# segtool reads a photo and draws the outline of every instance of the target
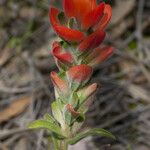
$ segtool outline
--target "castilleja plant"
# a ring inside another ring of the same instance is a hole
[[[42,128],[47,129],[50,133],[54,143],[54,148],[57,150],[68,150],[68,145],[72,145],[84,138],[91,135],[97,135],[109,137],[114,138],[114,136],[109,132],[103,129],[96,128],[92,129],[81,130],[81,126],[82,126],[85,119],[85,114],[90,106],[92,105],[93,94],[97,91],[97,83],[89,84],[89,80],[91,79],[93,68],[98,65],[105,61],[113,52],[113,48],[109,46],[100,46],[105,37],[105,29],[107,25],[111,18],[112,12],[111,6],[102,2],[98,6],[95,0],[63,0],[63,4],[64,12],[57,9],[58,8],[50,7],[49,15],[50,21],[54,30],[61,39],[58,41],[54,41],[52,47],[52,54],[59,70],[59,72],[51,72],[51,79],[54,86],[56,100],[52,104],[52,115],[46,114],[42,120],[38,120],[30,124],[29,127],[33,129],[38,128]]]

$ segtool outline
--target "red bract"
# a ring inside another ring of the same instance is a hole
[[[68,92],[68,87],[65,81],[64,81],[58,76],[56,72],[51,72],[51,79],[53,83],[55,88],[60,92],[64,93],[64,94]]]
[[[93,83],[93,84],[79,91],[79,94],[82,95],[83,93],[83,96],[87,98],[91,96],[96,90],[98,86],[97,83]]]
[[[79,47],[79,51],[83,52],[89,50],[93,49],[99,46],[104,39],[105,37],[105,32],[99,30],[99,31],[93,33],[87,37],[80,43]]]
[[[96,91],[98,86],[97,83],[93,83],[95,84],[90,85],[86,87],[85,87],[77,92],[78,96],[81,98],[80,104],[83,104],[86,100],[90,100],[88,99],[92,97],[92,96]]]
[[[60,46],[59,42],[54,42],[52,48],[52,53],[55,59],[56,59],[62,63],[66,65],[71,64],[73,62],[73,58],[71,54],[68,52],[60,52],[62,51],[61,44]]]
[[[78,21],[82,22],[82,21],[86,15],[92,11],[96,6],[96,0],[64,0],[64,6],[65,14],[69,17],[75,17]]]
[[[58,19],[59,10],[55,8],[51,8],[49,14],[50,20],[53,27],[55,31],[59,36],[67,41],[75,42],[79,42],[84,38],[84,34],[81,32],[80,31],[71,29],[67,27],[61,25]]]
[[[80,83],[88,81],[91,76],[93,71],[92,67],[91,67],[87,65],[82,64],[82,65],[75,66],[70,68],[67,73],[68,76],[71,81],[75,82]]]
[[[75,117],[79,116],[81,114],[79,112],[75,111],[72,105],[71,104],[67,104],[67,106],[66,107],[69,112]]]
[[[113,52],[113,48],[109,46],[106,46],[102,48],[96,48],[92,53],[91,51],[90,55],[86,58],[90,65],[93,66],[98,65],[102,62],[106,60],[107,58],[111,56]]]
[[[58,18],[59,13],[60,13],[58,9],[54,8],[51,8],[49,14],[51,23],[56,33],[63,39],[69,42],[74,42],[79,43],[83,40],[87,41],[88,38],[89,43],[94,41],[96,38],[97,40],[95,47],[99,45],[103,40],[104,38],[101,34],[105,28],[111,18],[112,12],[110,5],[106,4],[103,2],[98,5],[96,4],[96,0],[63,0],[64,6],[64,11],[67,18],[68,16],[68,22],[67,20],[66,25],[68,25],[68,23],[73,16],[77,21],[77,25],[76,29],[73,29],[68,26],[61,25]],[[92,33],[94,34],[92,35],[85,36],[90,28],[91,32]],[[95,46],[91,47],[92,48]],[[82,29],[82,33],[81,31]]]
[[[95,7],[95,9],[94,9],[87,14],[84,18],[81,25],[83,29],[87,29],[86,30],[91,27],[95,25],[99,22],[101,17],[102,17],[103,13],[103,12],[105,5],[106,4],[102,3],[100,5]]]
[[[112,14],[112,9],[110,5],[106,4],[105,5],[105,6],[102,18],[101,19],[101,20],[95,28],[98,30],[104,30],[107,25],[109,22],[111,18]]]
[[[66,16],[70,17],[68,18],[74,17],[79,21],[83,29],[87,29],[95,25],[99,22],[100,26],[96,27],[99,28],[101,28],[102,30],[105,29],[101,27],[101,24],[105,24],[105,26],[106,26],[110,19],[112,14],[112,11],[110,5],[106,4],[103,2],[98,5],[96,4],[96,0],[64,0],[64,9]]]

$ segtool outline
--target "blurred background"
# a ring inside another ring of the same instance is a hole
[[[50,105],[54,98],[53,87],[49,77],[50,72],[57,69],[53,59],[50,53],[52,40],[53,41],[57,38],[50,25],[48,15],[49,5],[51,4],[61,8],[61,0],[0,0],[0,150],[45,150],[51,147],[51,140],[45,140],[48,136],[47,131],[28,131],[27,126],[30,122],[43,116],[47,112],[51,113]],[[85,150],[150,150],[150,0],[105,0],[106,3],[110,3],[113,7],[113,17],[107,31],[107,36],[104,43],[109,44],[115,47],[115,53],[110,59],[96,68],[94,72],[92,82],[98,82],[101,86],[98,90],[93,104],[87,114],[87,118],[83,128],[92,127],[102,127],[112,132],[117,137],[116,141],[104,138],[96,137],[88,138],[80,142],[78,149]],[[70,149],[74,150],[75,148]]]

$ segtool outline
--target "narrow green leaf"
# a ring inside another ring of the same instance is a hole
[[[56,138],[52,136],[52,140],[54,145],[54,149],[57,150],[59,150],[59,142]]]
[[[78,134],[76,136],[69,140],[68,141],[69,144],[72,145],[76,144],[77,142],[88,136],[98,135],[99,136],[108,137],[114,139],[115,139],[115,136],[111,135],[113,134],[103,129],[99,128],[93,128],[95,129],[91,129]]]
[[[55,123],[57,121],[49,114],[45,114],[44,116],[44,120],[45,120],[51,123]]]
[[[62,133],[60,128],[54,124],[49,122],[45,120],[37,120],[35,121],[31,123],[30,123],[28,127],[31,129],[46,129],[59,135],[64,137],[64,135]]]
[[[59,105],[57,101],[54,101],[52,104],[52,112],[54,117],[60,124],[62,128],[65,128],[65,123],[63,115],[60,109]]]

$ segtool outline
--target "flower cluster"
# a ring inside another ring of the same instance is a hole
[[[77,133],[83,123],[85,118],[85,114],[92,102],[92,98],[94,94],[97,89],[97,83],[89,84],[89,80],[90,80],[93,72],[93,68],[106,60],[113,52],[113,48],[109,46],[104,45],[100,46],[103,41],[105,37],[105,29],[111,18],[112,12],[111,6],[102,2],[98,6],[95,0],[63,0],[63,6],[64,12],[57,9],[58,8],[51,7],[49,12],[49,16],[51,24],[54,30],[61,39],[58,41],[54,41],[52,47],[52,54],[59,70],[59,72],[57,73],[53,71],[50,76],[55,90],[55,96],[56,100],[52,104],[52,111],[53,117],[48,114],[45,115],[43,120],[38,120],[30,124],[29,128],[44,128],[48,129],[51,133],[54,140],[55,150],[67,150],[69,144],[74,144],[83,138],[87,136],[92,134],[101,135],[114,138],[112,134],[107,131],[103,129],[99,129],[95,128],[78,134]]]
[[[52,48],[52,54],[59,69],[60,73],[58,74],[54,72],[51,73],[51,78],[55,88],[55,93],[56,97],[63,106],[64,110],[62,109],[64,116],[62,116],[68,125],[72,124],[79,116],[83,116],[87,109],[87,104],[89,104],[89,98],[93,95],[97,88],[97,84],[95,83],[91,85],[87,84],[92,74],[94,66],[98,65],[108,58],[113,52],[113,48],[109,46],[99,46],[103,41],[105,37],[105,28],[109,22],[111,18],[112,12],[111,6],[102,2],[98,5],[96,4],[96,0],[63,0],[64,13],[56,8],[52,7],[49,13],[50,21],[54,30],[61,39],[59,42],[57,41],[54,42]],[[72,114],[69,116],[68,114]]]

